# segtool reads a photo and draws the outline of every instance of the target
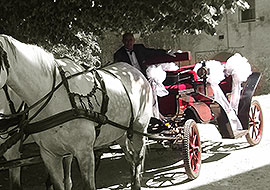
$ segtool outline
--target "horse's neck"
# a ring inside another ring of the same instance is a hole
[[[25,58],[17,58],[17,60],[21,60],[20,61],[13,64],[10,69],[9,77],[7,82],[10,87],[22,98],[30,104],[31,104],[36,101],[36,99],[41,97],[45,94],[51,89],[53,80],[52,73],[44,73],[44,68],[37,64],[32,61],[30,61]]]

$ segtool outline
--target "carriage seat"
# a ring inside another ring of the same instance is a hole
[[[163,83],[166,89],[170,91],[171,90],[185,90],[193,87],[189,84],[188,85],[189,82],[186,84],[183,82],[176,84],[179,79],[179,77],[182,78],[188,75],[193,75],[194,79],[197,80],[197,74],[193,71],[192,70],[194,67],[194,65],[190,65],[182,67],[176,71],[165,71],[167,72],[167,76],[164,82]],[[178,53],[180,52],[174,53],[174,56],[168,55],[167,54],[165,55],[155,56],[150,58],[145,61],[145,65],[151,65],[164,63],[175,62],[175,63],[183,61],[189,61],[191,58],[190,53],[189,51],[185,51],[185,52]],[[186,72],[184,71],[188,70],[190,71]]]
[[[184,70],[181,67],[179,70],[175,71],[167,71],[167,76],[164,82],[163,83],[166,89],[170,91],[171,90],[176,90],[180,91],[188,89],[193,88],[193,83],[197,81],[198,78],[197,73],[190,69]]]
[[[164,97],[158,97],[159,110],[164,116],[173,115],[176,113],[177,107],[180,103],[176,102],[181,100],[177,100],[177,95],[182,94],[187,94],[191,92],[194,92],[194,83],[196,83],[197,79],[197,75],[194,71],[189,69],[185,70],[181,68],[179,70],[175,71],[167,71],[167,76],[164,82],[163,83],[165,87],[169,92],[169,95],[168,95]]]

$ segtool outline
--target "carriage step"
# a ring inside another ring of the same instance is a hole
[[[233,131],[233,132],[235,139],[238,138],[239,138],[247,134],[248,134],[248,130],[237,130]]]

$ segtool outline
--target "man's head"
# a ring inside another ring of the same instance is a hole
[[[135,39],[132,33],[125,33],[123,36],[122,41],[124,45],[124,47],[128,49],[129,50],[133,50],[133,46],[135,42]]]

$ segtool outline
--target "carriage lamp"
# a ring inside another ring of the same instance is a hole
[[[209,69],[207,69],[207,68],[204,61],[202,63],[202,67],[198,69],[197,74],[200,78],[205,79],[206,79],[208,74],[209,74]]]

